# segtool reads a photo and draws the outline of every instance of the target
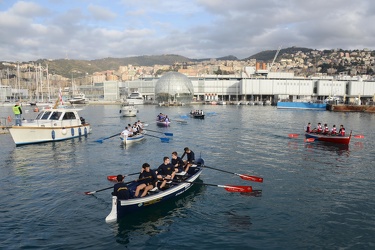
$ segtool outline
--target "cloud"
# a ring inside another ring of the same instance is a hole
[[[101,6],[94,5],[90,4],[88,7],[88,9],[92,15],[94,19],[105,20],[111,20],[115,18],[116,16],[116,14],[110,10],[107,9]]]
[[[211,58],[232,55],[242,59],[264,50],[277,49],[280,45],[305,47],[319,49],[337,48],[350,49],[374,48],[375,40],[375,27],[371,25],[375,20],[375,2],[368,0],[357,1],[347,0],[324,0],[309,1],[291,0],[285,1],[263,0],[235,0],[231,1],[217,0],[191,0],[171,1],[141,0],[137,1],[123,0],[108,1],[104,3],[97,1],[71,1],[31,0],[7,2],[0,6],[0,41],[2,45],[0,50],[3,60],[35,60],[41,58],[62,58],[67,57],[81,59],[95,59],[105,57],[122,57],[138,55],[154,55],[170,53],[177,54],[191,58]]]

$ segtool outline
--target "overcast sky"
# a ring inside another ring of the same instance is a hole
[[[28,61],[40,59],[58,59],[62,58],[88,60],[110,57],[123,57],[147,55],[176,54],[190,58],[215,58],[230,55],[243,59],[264,50],[275,50],[280,46],[284,48],[295,46],[316,49],[356,49],[375,49],[375,0],[369,0],[108,0],[104,1],[94,0],[0,0],[0,61]]]

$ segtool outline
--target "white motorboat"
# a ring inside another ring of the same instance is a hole
[[[137,107],[136,109],[133,103],[130,103],[124,102],[121,107],[120,112],[122,116],[127,117],[133,117],[137,115],[138,111]]]
[[[127,97],[126,102],[135,104],[136,105],[140,105],[144,104],[144,99],[142,95],[142,94],[137,91],[133,92]]]
[[[48,108],[40,111],[36,118],[32,120],[23,120],[21,126],[13,126],[9,128],[9,131],[16,145],[16,146],[30,144],[59,141],[65,140],[77,137],[86,136],[91,132],[90,124],[85,122],[85,119],[79,116],[77,109],[53,108]]]
[[[73,97],[73,98],[68,100],[68,102],[70,102],[72,104],[87,104],[88,102],[88,101],[85,96],[85,94],[81,93],[78,94],[74,96]]]

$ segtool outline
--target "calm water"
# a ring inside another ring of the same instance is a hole
[[[0,183],[0,249],[189,249],[375,249],[375,205],[374,132],[375,114],[278,110],[274,107],[240,106],[193,106],[166,108],[153,106],[142,106],[137,118],[119,118],[119,105],[104,106],[86,106],[80,113],[93,126],[92,134],[85,138],[55,143],[15,147],[10,135],[0,135],[1,154]],[[200,178],[204,183],[219,184],[249,185],[262,190],[262,197],[227,192],[222,188],[207,186],[197,186],[180,199],[168,202],[143,213],[134,214],[118,223],[106,224],[104,220],[111,208],[111,190],[99,192],[94,196],[83,195],[85,191],[93,191],[112,186],[106,179],[106,175],[136,173],[144,162],[148,162],[154,167],[161,165],[163,156],[170,156],[174,149],[181,154],[185,145],[204,158],[206,165],[239,173],[250,174],[263,177],[264,183],[244,181],[237,176],[209,169],[204,171]],[[288,133],[300,133],[307,122],[315,123],[344,124],[348,132],[353,129],[353,134],[364,134],[364,139],[353,138],[348,148],[316,142],[305,144],[302,136],[295,139],[288,138]],[[169,143],[162,143],[159,138],[148,137],[142,142],[126,147],[122,146],[118,138],[112,138],[98,144],[95,140],[119,133],[127,123],[133,122],[138,118],[149,123],[149,129],[174,133]],[[153,120],[159,112],[165,112],[173,119],[187,120],[187,124],[175,123],[169,128],[157,128]],[[192,109],[203,109],[207,115],[205,120],[196,120],[184,117]],[[0,107],[1,116],[6,117],[10,112],[11,107]],[[35,115],[30,112],[24,116],[31,118]]]

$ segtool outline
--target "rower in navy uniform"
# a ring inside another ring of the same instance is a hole
[[[127,185],[124,183],[123,182],[123,178],[125,178],[121,175],[117,175],[117,182],[114,186],[114,189],[112,193],[113,196],[117,196],[118,199],[122,200],[126,200],[130,198],[130,192],[128,189]]]
[[[142,169],[138,179],[139,184],[140,183],[137,187],[135,193],[135,197],[142,197],[146,196],[148,192],[156,186],[157,178],[156,174],[154,170],[150,169],[150,165],[148,163],[144,163],[142,166]],[[140,196],[139,193],[143,190],[142,194]]]
[[[193,165],[195,161],[195,156],[194,152],[187,147],[185,147],[184,150],[184,152],[182,156],[181,157],[182,160],[186,154],[187,158],[188,159],[184,161],[185,165],[185,172],[188,172],[189,168],[189,167]]]
[[[160,165],[156,172],[157,174],[157,178],[160,180],[162,180],[162,182],[159,188],[160,189],[162,190],[165,186],[167,182],[173,180],[173,179],[175,175],[175,170],[174,166],[170,163],[170,158],[166,156],[163,159],[163,164]]]

